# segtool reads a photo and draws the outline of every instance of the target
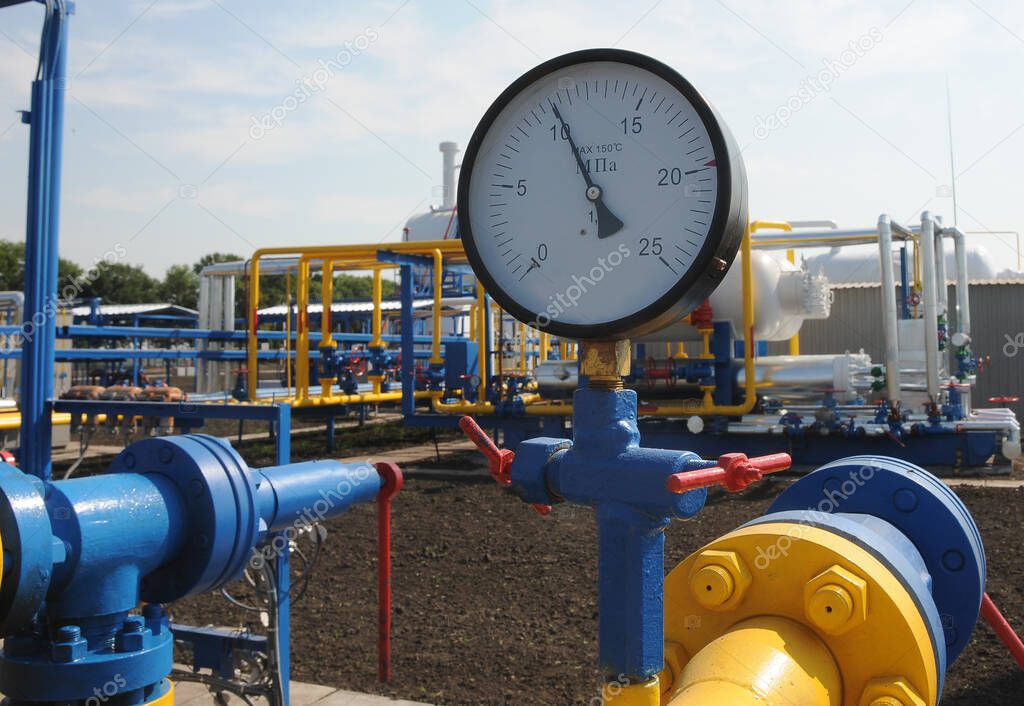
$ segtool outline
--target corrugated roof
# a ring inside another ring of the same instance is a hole
[[[171,310],[177,313],[194,315],[198,316],[198,311],[169,303],[153,303],[149,304],[101,304],[98,308],[99,315],[112,316],[152,313]],[[89,305],[73,307],[71,311],[74,316],[89,316],[93,310]]]

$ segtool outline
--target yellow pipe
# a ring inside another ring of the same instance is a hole
[[[373,284],[372,288],[373,310],[371,328],[371,340],[369,343],[369,348],[378,348],[383,347],[382,336],[382,272],[381,268],[375,268],[373,274]]]
[[[432,353],[429,361],[431,365],[442,365],[444,361],[441,355],[441,306],[443,282],[443,253],[436,247],[433,251],[433,299],[432,322]]]
[[[753,233],[759,230],[764,230],[768,229],[775,230],[781,230],[787,232],[791,232],[793,229],[790,223],[783,221],[758,220],[749,223],[749,232]]]
[[[550,334],[542,331],[539,334],[539,359],[542,363],[548,360],[548,354],[550,346]]]
[[[666,691],[668,698],[666,706],[704,706],[708,704],[727,704],[731,706],[840,706],[843,692],[842,678],[834,658],[825,643],[809,629],[792,620],[778,617],[758,617],[741,622],[707,645],[688,661]]]
[[[12,430],[19,429],[21,425],[21,415],[17,412],[0,414],[0,430]],[[65,426],[71,424],[71,413],[51,413],[51,425]],[[105,421],[105,415],[97,415],[96,422]]]
[[[378,392],[349,394],[323,395],[319,397],[307,397],[303,399],[295,399],[292,406],[299,407],[311,407],[325,405],[352,404],[370,404],[402,401],[402,391],[393,392]],[[426,391],[418,391],[414,393],[414,399],[428,399],[433,393]]]
[[[321,326],[321,345],[326,346],[331,346],[334,344],[332,326],[332,313],[331,309],[333,300],[333,272],[334,262],[331,260],[325,260],[323,264],[322,273],[322,303]]]
[[[291,322],[290,269],[285,272],[286,315],[285,318],[285,329],[286,333],[285,344],[286,384],[290,394],[292,384],[292,368],[291,345]],[[253,398],[250,395],[250,402]]]
[[[295,370],[296,368],[296,400],[301,401],[308,397],[309,379],[308,295],[309,264],[308,260],[300,259],[297,277],[297,322],[296,327],[297,333]]]

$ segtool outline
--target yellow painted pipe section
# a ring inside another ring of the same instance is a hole
[[[370,348],[378,348],[383,347],[382,336],[382,310],[381,306],[382,298],[382,272],[381,268],[375,268],[373,272],[372,298],[373,306],[373,312],[371,322],[371,340],[368,344]]]
[[[689,661],[671,686],[665,706],[705,706],[710,704],[734,706],[841,706],[842,682],[838,667],[827,646],[814,632],[797,622],[780,617],[757,617],[737,624],[706,646]]]
[[[308,281],[310,272],[309,261],[303,258],[299,260],[297,279],[296,352],[295,368],[296,386],[295,398],[299,403],[308,398],[309,370],[308,364],[309,356],[308,317],[309,294]],[[250,391],[250,398],[255,394],[256,388],[252,387]]]
[[[321,345],[325,346],[329,346],[333,345],[332,317],[334,261],[330,260],[325,260],[323,264],[322,281],[322,300],[321,327]]]
[[[167,692],[161,696],[151,701],[145,703],[143,706],[174,706],[175,700],[175,683],[169,681],[169,688]]]
[[[286,307],[285,326],[286,332],[285,343],[286,386],[290,393],[292,386],[292,376],[291,337],[291,289],[290,282],[291,278],[290,269],[285,271],[285,291]]]
[[[0,430],[13,430],[20,429],[21,425],[21,416],[19,412],[12,412],[0,414]],[[51,414],[51,424],[57,426],[65,426],[71,424],[71,415],[68,413],[57,413],[55,412]]]
[[[659,678],[655,677],[647,681],[637,684],[623,684],[617,681],[606,683],[602,690],[603,706],[659,706],[661,701]]]

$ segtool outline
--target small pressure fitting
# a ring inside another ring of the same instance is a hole
[[[722,611],[729,610],[741,602],[752,581],[752,576],[743,559],[733,551],[705,550],[696,559],[690,573],[690,588],[695,598],[705,609]]]
[[[873,680],[868,683],[860,699],[859,706],[926,706],[926,702],[904,677],[888,677]]]
[[[804,587],[805,614],[810,623],[826,634],[833,635],[840,635],[865,622],[867,618],[867,584],[865,580],[838,565],[834,565],[810,580]]]
[[[673,641],[666,641],[664,649],[664,657],[665,665],[659,676],[660,689],[663,696],[670,691],[681,674],[690,657],[682,645]]]

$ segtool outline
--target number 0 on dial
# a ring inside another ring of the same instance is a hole
[[[575,339],[613,338],[650,332],[676,321],[702,302],[721,280],[735,256],[747,222],[746,177],[736,144],[710,104],[678,72],[647,56],[622,50],[594,49],[563,55],[532,69],[505,90],[483,116],[467,148],[458,186],[459,229],[470,263],[490,295],[516,318],[540,329]]]

